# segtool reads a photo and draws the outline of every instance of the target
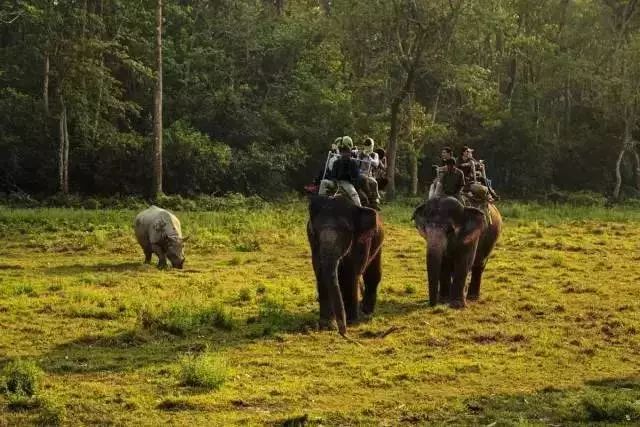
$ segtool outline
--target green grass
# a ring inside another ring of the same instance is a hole
[[[185,270],[161,270],[145,264],[131,228],[135,210],[0,209],[0,236],[4,246],[0,269],[0,372],[16,372],[14,361],[34,361],[43,372],[33,397],[0,392],[0,425],[140,425],[302,425],[539,425],[632,424],[640,422],[640,302],[640,211],[621,206],[614,209],[514,203],[499,205],[506,218],[505,231],[486,270],[481,299],[463,311],[426,305],[425,245],[410,223],[413,204],[407,201],[384,207],[386,238],[383,256],[384,269],[376,314],[368,321],[351,327],[350,334],[361,346],[343,340],[336,332],[317,332],[318,306],[305,232],[306,206],[300,202],[282,206],[242,207],[212,212],[178,212],[187,241]],[[196,386],[226,370],[201,362],[212,354],[223,355],[229,372],[219,389]],[[194,381],[183,381],[184,367],[190,367]]]
[[[227,380],[229,373],[228,363],[222,357],[212,354],[204,354],[196,356],[185,356],[180,362],[180,370],[179,374],[180,384],[184,386],[198,387],[210,390],[219,390]]]

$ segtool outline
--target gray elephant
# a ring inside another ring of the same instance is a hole
[[[466,307],[466,299],[479,299],[481,279],[489,256],[496,243],[501,231],[502,219],[498,210],[493,204],[489,204],[487,216],[481,210],[471,207],[465,207],[454,197],[436,197],[428,200],[416,209],[413,216],[417,230],[427,242],[427,263],[429,298],[430,304],[435,305],[442,300],[450,299],[450,305],[455,308]],[[471,269],[471,281],[467,288],[466,279]]]
[[[145,257],[145,263],[149,265],[153,252],[159,258],[158,267],[163,268],[167,266],[167,257],[174,268],[182,269],[185,259],[183,248],[185,240],[182,235],[180,222],[176,216],[169,212],[156,206],[152,206],[136,215],[134,226],[136,238],[143,250]]]

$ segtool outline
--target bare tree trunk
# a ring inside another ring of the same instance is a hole
[[[617,199],[619,198],[622,180],[621,173],[621,165],[625,151],[626,151],[624,147],[620,152],[616,163],[616,185],[613,193],[613,197]]]
[[[163,192],[162,183],[163,174],[162,155],[162,134],[163,130],[162,117],[162,92],[163,88],[162,73],[162,0],[157,0],[156,15],[156,81],[154,93],[154,123],[153,170],[152,194],[153,198],[158,196]]]
[[[58,160],[59,189],[60,192],[64,192],[64,148],[65,142],[64,119],[64,101],[60,97],[61,106],[61,110],[59,118],[59,137]]]
[[[419,181],[418,176],[418,154],[416,149],[410,150],[411,174],[411,196],[417,196],[418,192]]]
[[[63,110],[64,124],[64,155],[63,182],[63,188],[62,190],[64,194],[69,194],[69,144],[68,121],[68,117],[66,105]]]
[[[396,163],[398,137],[400,129],[399,118],[400,107],[406,94],[403,92],[394,99],[391,108],[389,143],[387,153],[387,177],[388,181],[386,193],[386,198],[392,200],[395,196],[396,190],[395,185]]]
[[[47,118],[49,115],[49,89],[50,67],[50,61],[48,49],[46,52],[45,50],[44,65],[43,88],[43,102],[45,114]]]
[[[639,192],[640,190],[640,156],[635,148],[636,144],[634,144],[633,155],[634,153],[635,161],[635,167],[636,188]]]
[[[102,101],[104,88],[104,76],[102,73],[104,73],[104,52],[100,52],[100,66],[102,71],[100,78],[97,101],[92,134],[92,141],[97,142],[99,137],[99,121],[101,110]],[[101,0],[99,4],[99,12],[101,19],[104,19],[104,1]]]

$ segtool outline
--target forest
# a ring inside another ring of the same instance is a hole
[[[486,160],[488,172],[499,192],[522,200],[555,191],[588,191],[622,197],[637,197],[640,181],[636,138],[640,95],[640,14],[637,0],[126,0],[4,0],[0,10],[0,192],[47,196],[60,193],[96,196],[174,194],[186,196],[238,193],[273,198],[299,191],[318,174],[334,137],[350,134],[358,145],[368,135],[388,153],[390,179],[387,195],[424,193],[441,147],[450,144],[457,153],[464,144],[476,148],[476,157]],[[160,143],[163,157],[155,157]]]

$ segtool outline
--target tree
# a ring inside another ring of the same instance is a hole
[[[162,181],[163,175],[162,150],[163,140],[162,105],[163,100],[162,39],[162,23],[163,19],[162,6],[162,0],[157,0],[156,7],[156,18],[155,69],[155,78],[153,120],[153,171],[152,194],[154,198],[159,196],[163,191],[163,185]]]

